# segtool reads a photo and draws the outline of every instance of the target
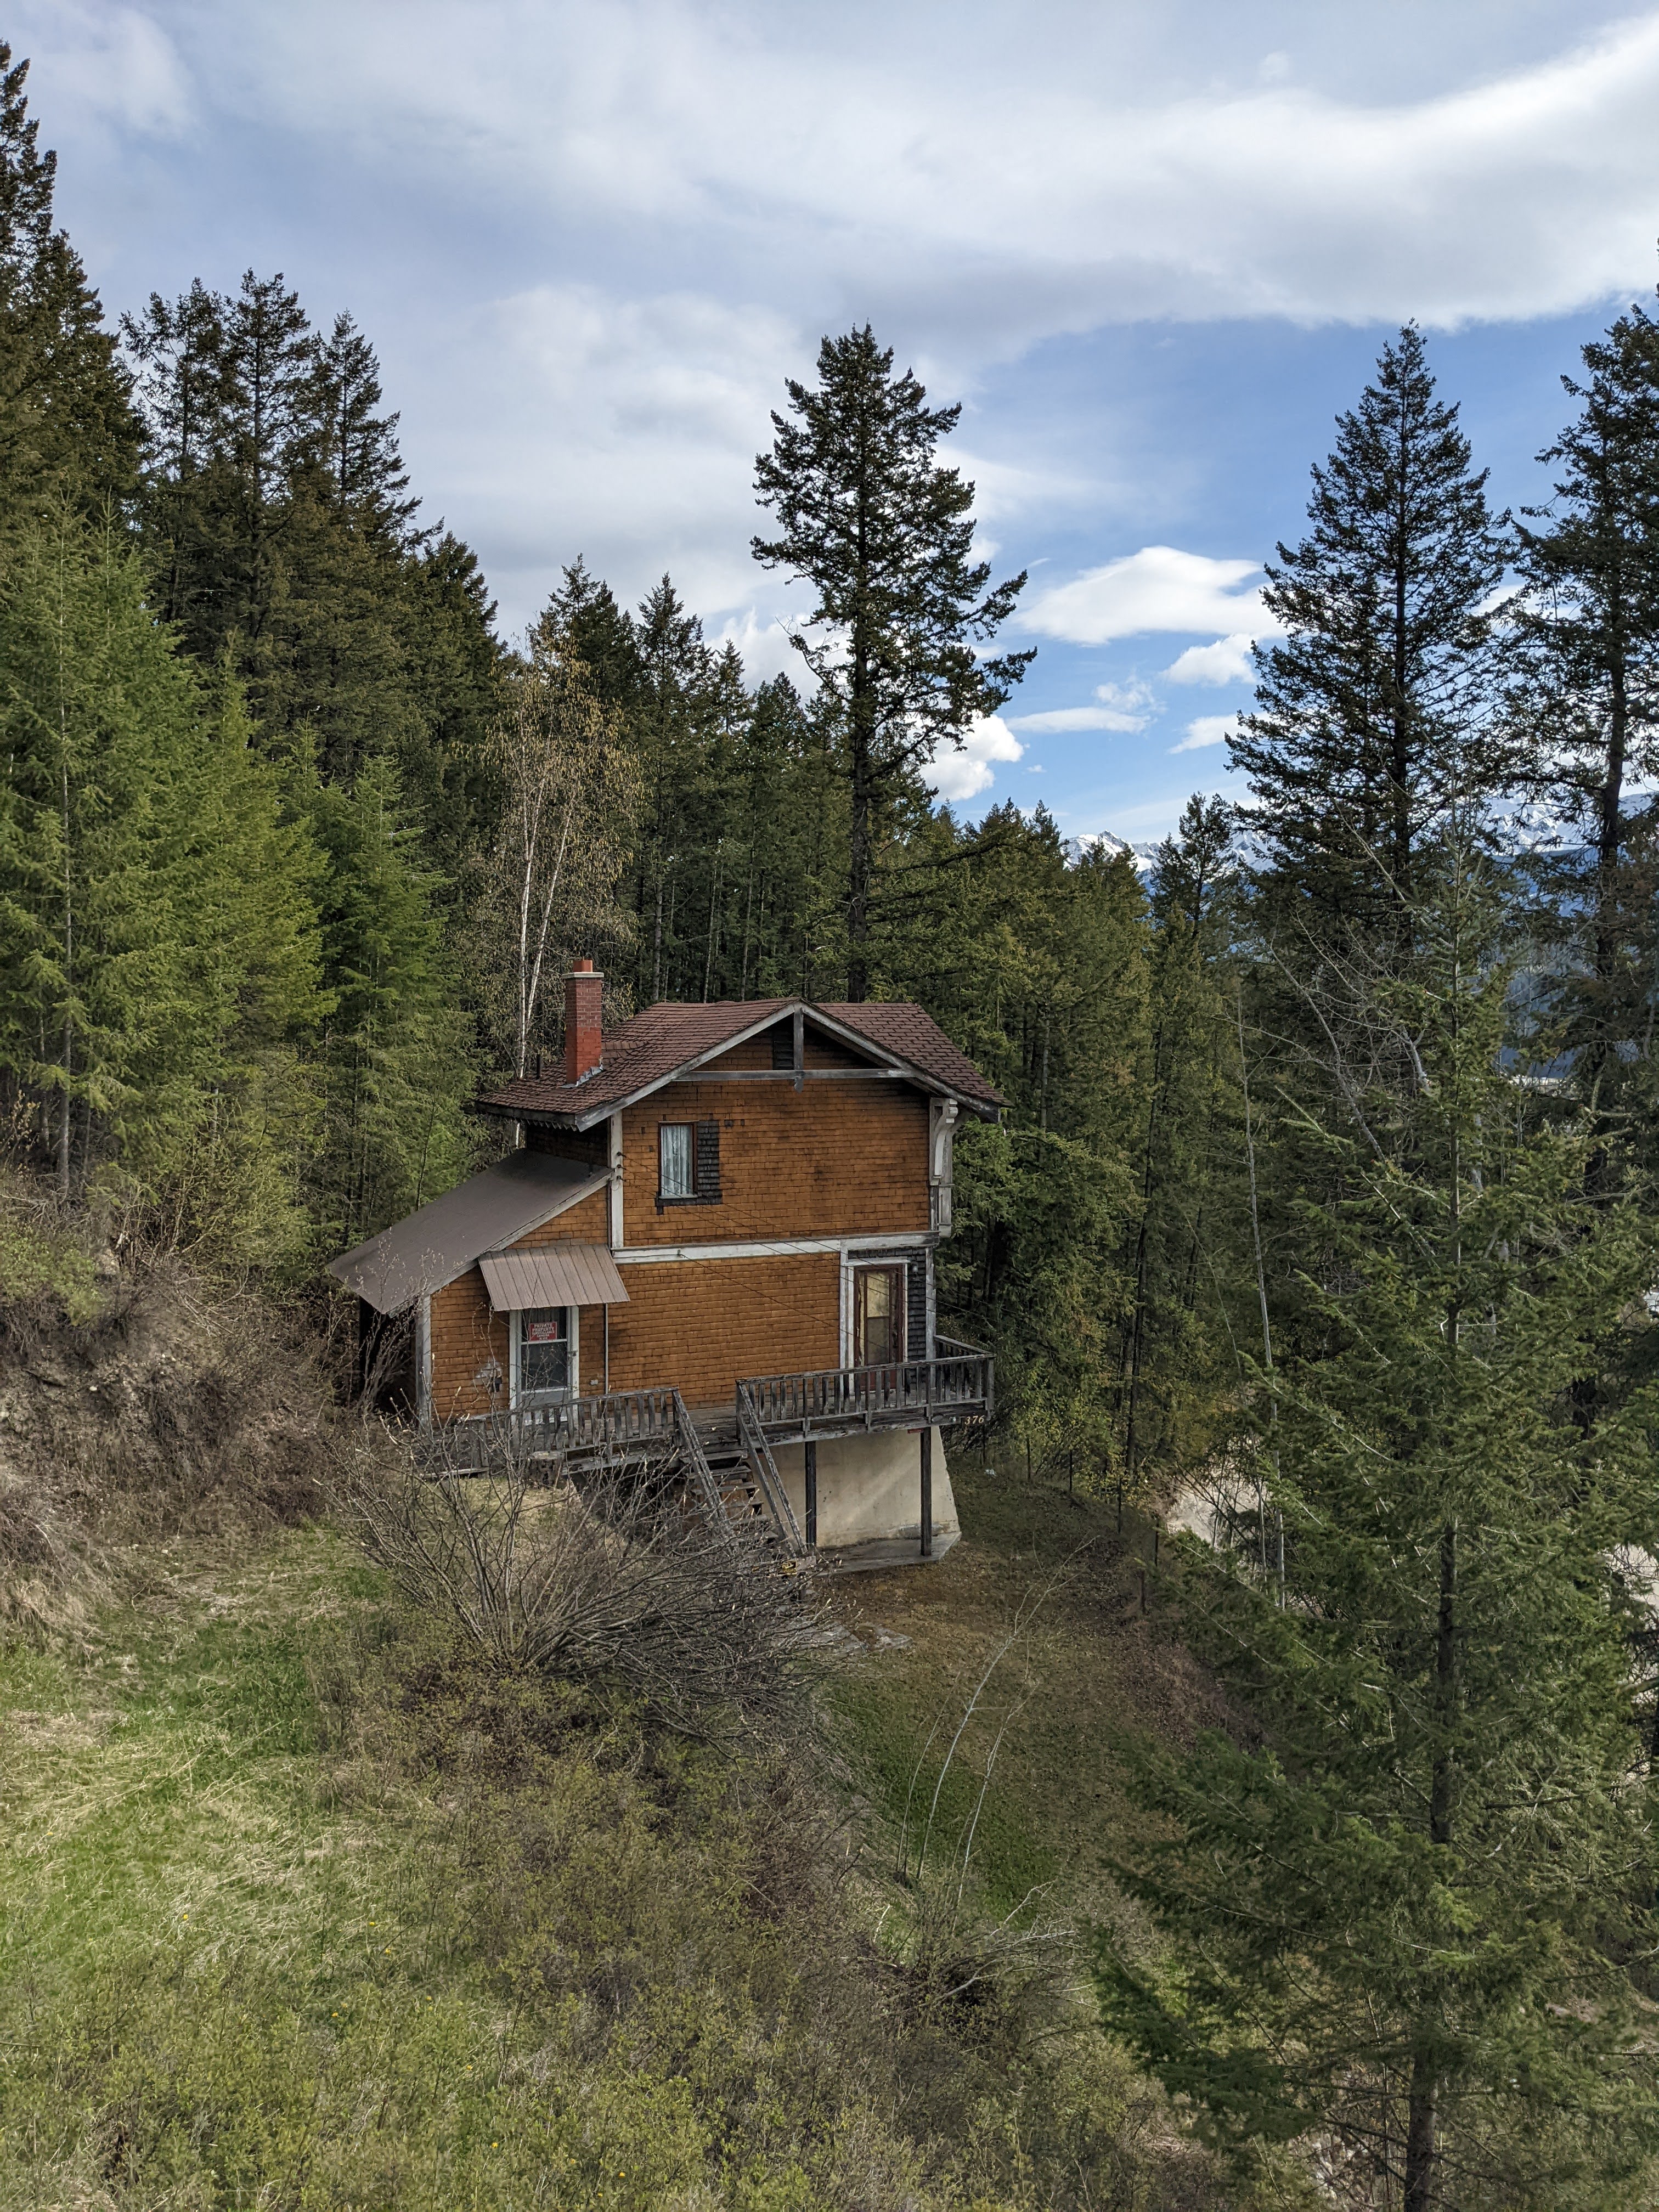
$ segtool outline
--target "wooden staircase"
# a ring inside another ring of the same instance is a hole
[[[678,1440],[688,1480],[711,1522],[791,1559],[803,1556],[806,1549],[774,1460],[757,1423],[750,1422],[750,1434],[745,1435],[740,1404],[738,1437],[734,1439],[712,1438],[705,1442],[678,1391],[674,1393]]]

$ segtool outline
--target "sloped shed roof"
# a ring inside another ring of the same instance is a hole
[[[483,1255],[478,1262],[494,1310],[498,1312],[558,1306],[592,1306],[629,1303],[629,1296],[608,1246],[562,1242],[531,1249]]]
[[[400,1313],[418,1296],[441,1288],[484,1255],[510,1245],[607,1180],[604,1171],[539,1152],[517,1151],[330,1263],[329,1271],[382,1314]]]

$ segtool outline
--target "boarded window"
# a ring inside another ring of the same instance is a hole
[[[771,1054],[771,1066],[775,1071],[793,1070],[794,1064],[793,1033],[793,1021],[785,1021],[774,1025],[769,1033]]]
[[[692,1124],[665,1124],[659,1126],[659,1194],[665,1198],[688,1198],[696,1194]]]

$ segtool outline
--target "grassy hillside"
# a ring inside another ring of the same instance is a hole
[[[341,1528],[306,1504],[270,1397],[224,1389],[212,1449],[182,1433],[189,1482],[98,1508],[93,1450],[52,1500],[70,1597],[15,1621],[0,1668],[0,1768],[9,1847],[0,1988],[0,2207],[700,2207],[1204,2206],[1222,2200],[1155,2095],[1092,2027],[1073,1939],[1100,1905],[1099,1840],[1116,1814],[1105,1724],[1133,1705],[1179,1711],[1191,1686],[1096,1523],[1063,1504],[967,1489],[968,1540],[935,1571],[848,1582],[833,1594],[823,1700],[845,1765],[793,1744],[676,1737],[616,1693],[491,1674],[436,1621],[410,1613]],[[61,1447],[75,1410],[112,1449],[95,1407],[143,1365],[147,1303],[180,1297],[177,1282],[131,1284],[95,1320],[38,1328],[4,1425],[13,1526],[31,1420],[50,1419]],[[905,1796],[937,1778],[936,1714],[953,1715],[1023,1605],[1027,1609],[941,1789],[927,1864],[896,1874]],[[225,1365],[246,1311],[216,1308],[197,1291],[189,1345],[170,1346],[174,1410]],[[1001,1740],[965,1881],[951,1860],[1010,1694],[1026,1701]],[[116,1473],[147,1459],[158,1432],[135,1412]],[[348,1442],[318,1413],[306,1449],[324,1462]],[[1054,1576],[1077,1533],[1097,1540]]]

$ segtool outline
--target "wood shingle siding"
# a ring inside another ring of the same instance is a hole
[[[585,1243],[607,1243],[608,1193],[602,1189],[592,1193],[518,1241],[512,1249],[527,1249],[565,1241]]]
[[[785,1084],[673,1084],[623,1115],[624,1242],[629,1249],[689,1242],[879,1234],[929,1229],[927,1100],[907,1085],[895,1082],[849,1080],[808,1086],[799,1092]],[[720,1134],[720,1194],[718,1204],[657,1206],[658,1127],[664,1122],[694,1122],[718,1118]]]
[[[493,1312],[480,1270],[474,1267],[432,1297],[432,1416],[440,1421],[505,1409],[507,1402],[510,1341],[507,1319]],[[488,1377],[492,1367],[500,1377],[493,1392]]]
[[[613,1392],[673,1384],[690,1405],[730,1404],[737,1380],[760,1374],[819,1370],[839,1364],[840,1259],[832,1253],[629,1265],[625,1270],[630,1303],[611,1309],[611,1383]],[[598,1370],[584,1339],[583,1376]]]

